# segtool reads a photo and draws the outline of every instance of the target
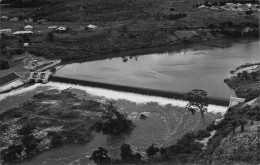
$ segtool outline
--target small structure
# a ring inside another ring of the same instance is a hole
[[[244,98],[230,97],[230,99],[229,106],[227,107],[231,107],[240,103],[244,103],[245,101],[245,99]]]
[[[30,25],[27,25],[23,28],[27,31],[30,31],[34,28]]]
[[[10,18],[7,16],[1,16],[0,19],[3,20],[8,20]]]
[[[12,29],[0,29],[0,34],[5,33],[11,33],[12,31]]]
[[[39,24],[44,23],[46,23],[48,21],[44,19],[41,19],[39,20],[38,21]]]
[[[57,26],[52,26],[54,25],[50,26],[49,25],[48,29],[57,29]]]
[[[90,24],[86,27],[89,29],[96,30],[97,28],[97,26]]]
[[[21,81],[19,76],[14,72],[10,73],[1,77],[0,78],[0,93],[7,91],[20,86],[23,85],[23,82]]]
[[[29,45],[29,43],[24,43],[24,47],[28,47]]]
[[[17,31],[12,34],[14,35],[18,35],[29,34],[33,34],[33,32],[31,31]]]
[[[9,20],[15,22],[19,20],[17,17],[14,17]]]
[[[48,82],[50,77],[52,74],[52,72],[48,71],[44,72],[31,72],[29,78],[30,81],[40,82],[44,83],[44,84]]]
[[[65,31],[67,30],[66,27],[61,26],[55,29],[57,31],[62,31],[60,32]]]

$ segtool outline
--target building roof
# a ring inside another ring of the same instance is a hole
[[[49,26],[48,28],[52,29],[56,29],[58,27],[56,26]]]
[[[13,35],[24,34],[33,34],[33,32],[31,31],[17,31],[13,33]]]
[[[0,29],[0,32],[12,31],[12,29]]]
[[[96,26],[91,24],[90,23],[87,27],[91,29],[96,29],[98,27]]]
[[[27,29],[31,28],[30,29],[34,28],[30,25],[28,25],[23,28],[29,28]]]
[[[15,72],[11,72],[13,73],[10,73],[4,76],[0,77],[0,86],[10,83],[19,78],[19,77]]]

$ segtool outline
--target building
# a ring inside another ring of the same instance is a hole
[[[0,34],[5,33],[11,33],[12,31],[12,29],[0,29]]]
[[[94,30],[97,29],[97,26],[90,24],[86,27],[89,29],[90,29]]]
[[[9,20],[15,22],[19,20],[17,17],[14,17]]]
[[[56,27],[56,31],[66,31],[67,30],[66,27],[61,26],[57,28]]]
[[[48,29],[57,29],[59,27],[55,26],[49,26]]]
[[[7,16],[1,16],[0,19],[3,20],[8,20],[10,18]]]
[[[17,31],[13,33],[13,35],[17,35],[28,34],[33,34],[33,32],[31,31]]]
[[[28,25],[23,28],[27,31],[30,31],[34,28],[30,25]]]

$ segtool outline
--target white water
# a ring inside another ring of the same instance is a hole
[[[50,82],[46,84],[35,84],[31,86],[15,90],[8,93],[2,94],[0,96],[0,102],[7,98],[7,97],[16,95],[29,91],[36,89],[37,87],[44,86],[48,86],[52,88],[62,90],[66,89],[70,87],[84,91],[89,94],[107,98],[107,99],[120,100],[126,100],[137,103],[138,104],[143,104],[151,102],[155,102],[162,106],[169,104],[173,106],[184,107],[187,105],[187,102],[183,100],[170,99],[161,97],[143,95],[134,93],[121,92],[117,91],[99,88],[96,88],[85,86],[70,84],[64,83]],[[215,105],[210,104],[208,107],[208,112],[218,113],[222,113],[223,115],[226,111],[228,107]]]

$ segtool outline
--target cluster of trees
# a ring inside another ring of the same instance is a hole
[[[127,119],[127,115],[125,114],[121,114],[121,113],[117,111],[117,109],[113,104],[111,101],[107,108],[107,112],[106,110],[102,116],[103,120],[104,121],[96,123],[94,127],[99,131],[103,131],[103,133],[116,135],[124,132],[132,130],[134,126],[131,120]]]
[[[23,150],[24,152],[25,150],[26,156],[29,156],[37,151],[37,146],[39,142],[39,140],[37,139],[32,135],[31,134],[36,127],[33,124],[27,123],[19,130],[18,129],[18,134],[21,135],[21,144],[15,144],[11,146],[8,147],[8,148],[1,151],[2,159],[6,162],[14,162],[18,160],[21,156]]]
[[[101,147],[98,148],[98,150],[94,151],[89,159],[94,161],[97,164],[132,164],[138,164],[143,162],[142,159],[142,157],[140,153],[133,153],[133,152],[130,145],[128,144],[122,144],[120,149],[121,151],[121,155],[120,153],[121,159],[112,159],[108,156],[108,152],[105,148]]]
[[[255,81],[259,79],[260,74],[260,70],[256,71],[253,71],[249,73],[246,71],[241,72],[237,73],[237,77],[241,80],[246,81]]]

